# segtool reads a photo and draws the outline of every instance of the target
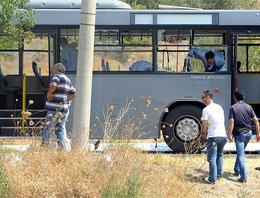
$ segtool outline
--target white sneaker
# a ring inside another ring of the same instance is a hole
[[[65,151],[70,152],[71,150],[71,146],[70,139],[66,138],[64,143],[64,147]]]
[[[205,177],[204,180],[207,184],[215,184],[215,182],[211,182],[209,179],[209,177]]]

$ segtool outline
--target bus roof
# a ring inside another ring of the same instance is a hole
[[[80,9],[81,7],[81,0],[29,0],[31,1],[24,6],[27,7],[31,7],[37,9]],[[99,9],[131,9],[131,7],[127,4],[118,0],[96,0],[96,8]]]
[[[144,10],[122,9],[97,9],[96,16],[96,25],[108,26],[121,25],[190,25],[215,25],[246,26],[251,25],[260,26],[260,10]],[[64,25],[62,26],[70,25],[74,25],[78,26],[80,23],[80,9],[36,9],[35,20],[36,18],[36,25]]]

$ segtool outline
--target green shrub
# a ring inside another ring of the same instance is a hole
[[[137,171],[132,171],[128,177],[127,176],[127,180],[126,184],[120,184],[118,180],[118,174],[114,173],[110,178],[107,183],[104,191],[102,194],[102,198],[138,198],[142,197],[140,192],[140,188],[142,183],[139,180],[139,175]]]

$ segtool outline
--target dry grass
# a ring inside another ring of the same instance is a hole
[[[247,158],[248,173],[249,179],[247,184],[240,184],[231,175],[235,161],[235,155],[224,155],[224,178],[218,181],[216,185],[208,185],[203,182],[202,178],[208,175],[208,164],[205,154],[197,155],[184,155],[154,154],[144,153],[129,146],[129,139],[115,141],[112,139],[123,120],[129,118],[124,114],[128,111],[129,103],[119,113],[115,121],[111,120],[111,110],[106,114],[103,128],[106,139],[101,142],[108,143],[122,143],[117,146],[109,147],[107,151],[100,153],[96,152],[84,151],[75,149],[68,153],[61,151],[39,147],[39,140],[31,140],[32,148],[25,152],[12,152],[8,151],[4,153],[0,151],[0,185],[0,197],[3,194],[20,198],[28,197],[69,198],[73,197],[132,198],[141,198],[202,197],[259,197],[260,191],[255,184],[260,180],[259,172],[253,168],[260,165],[258,156]],[[191,151],[188,147],[187,151]]]
[[[144,154],[127,146],[112,147],[105,153],[85,152],[77,150],[67,153],[61,151],[47,150],[40,148],[33,149],[24,153],[8,154],[4,161],[4,166],[6,169],[9,181],[11,181],[16,197],[185,197],[188,195],[196,198],[199,195],[191,191],[192,183],[188,181],[186,174],[189,161],[171,158],[167,160],[163,155],[156,155]],[[133,191],[135,194],[128,194]]]
[[[254,169],[256,166],[260,166],[258,155],[247,155],[248,182],[244,185],[236,181],[237,177],[232,176],[236,155],[230,155],[226,154],[224,157],[223,178],[217,181],[216,185],[208,185],[203,182],[203,178],[208,175],[208,164],[205,154],[189,155],[177,155],[159,153],[155,154],[144,153],[139,150],[134,149],[125,144],[120,146],[110,147],[108,151],[102,153],[86,151],[74,150],[69,153],[37,147],[25,152],[12,152],[0,153],[5,160],[1,160],[4,168],[7,179],[3,180],[6,184],[9,180],[11,184],[15,197],[85,197],[103,197],[101,198],[114,197],[157,198],[180,197],[243,197],[259,197],[260,191],[257,184],[260,178],[260,172]]]

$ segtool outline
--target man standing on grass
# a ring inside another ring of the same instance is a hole
[[[65,74],[65,67],[62,63],[58,63],[53,66],[52,73],[53,77],[48,89],[46,105],[47,114],[46,117],[45,126],[43,130],[42,143],[43,145],[48,144],[51,134],[55,132],[57,137],[59,146],[63,147],[66,151],[70,151],[71,147],[69,139],[68,139],[65,125],[68,117],[69,111],[69,103],[75,96],[75,90],[72,85],[70,80]]]
[[[230,107],[229,116],[229,122],[228,137],[231,142],[232,140],[232,135],[234,136],[237,154],[234,170],[234,174],[235,176],[239,176],[240,174],[240,179],[239,177],[238,181],[243,183],[247,182],[247,174],[245,160],[245,149],[252,136],[252,131],[251,120],[253,120],[256,128],[256,138],[258,142],[260,140],[259,131],[259,123],[255,113],[250,105],[249,105],[244,102],[245,98],[245,94],[244,91],[240,90],[235,92],[235,99],[236,103]]]
[[[227,137],[225,129],[224,120],[224,112],[221,106],[213,102],[213,95],[211,91],[208,90],[203,92],[202,99],[203,103],[207,106],[202,110],[202,128],[203,138],[207,139],[207,159],[209,163],[209,177],[204,178],[204,182],[211,184],[215,184],[216,180],[221,178],[223,175],[222,166],[223,168],[223,150],[225,145],[227,141]]]

